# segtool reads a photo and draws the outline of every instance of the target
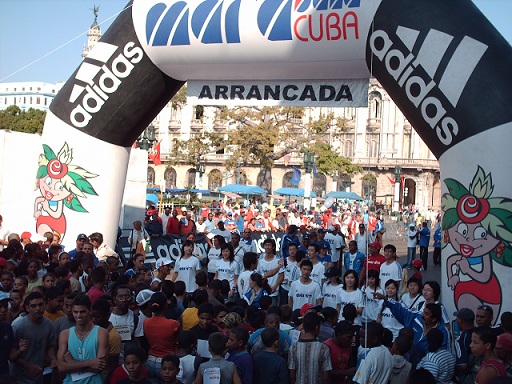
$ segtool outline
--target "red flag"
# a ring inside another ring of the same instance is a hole
[[[154,147],[154,148],[149,150],[148,153],[148,155],[149,159],[153,161],[153,163],[155,166],[163,164],[162,163],[160,157],[160,146],[161,142],[158,142]]]
[[[387,176],[388,179],[393,186],[395,183],[395,179],[394,181],[391,177]]]

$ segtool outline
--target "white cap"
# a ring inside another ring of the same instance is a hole
[[[136,297],[136,301],[139,307],[142,306],[150,301],[152,296],[154,293],[154,292],[148,289],[144,289],[139,292]]]
[[[156,260],[155,265],[156,269],[158,269],[163,266],[168,265],[169,265],[173,262],[170,259],[166,258],[158,258],[160,259]]]

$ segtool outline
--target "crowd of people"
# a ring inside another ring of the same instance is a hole
[[[464,307],[451,316],[439,301],[441,286],[435,281],[423,281],[422,271],[427,268],[431,229],[434,233],[434,265],[440,263],[435,252],[439,220],[412,222],[407,233],[408,248],[407,263],[400,265],[395,245],[384,243],[386,229],[379,213],[371,207],[344,204],[319,212],[303,212],[294,203],[276,208],[257,203],[242,208],[216,202],[211,206],[204,205],[200,211],[165,208],[162,215],[150,206],[144,221],[136,221],[129,237],[130,255],[127,265],[121,265],[117,251],[104,243],[102,233],[78,234],[74,250],[64,250],[58,233],[47,233],[41,241],[26,231],[20,235],[4,230],[0,245],[0,383],[123,383],[382,383],[499,383],[512,377],[512,312],[505,311],[498,320],[490,306],[482,305],[476,312]],[[176,260],[160,258],[151,266],[145,256],[150,237],[181,236],[181,254]],[[273,238],[264,239],[262,252],[252,237],[255,231],[281,232],[279,246]],[[204,234],[209,249],[204,256],[195,241],[197,234]],[[419,244],[420,258],[414,255]]]

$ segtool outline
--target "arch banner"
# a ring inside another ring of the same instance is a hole
[[[464,307],[476,309],[481,303],[492,306],[496,319],[503,308],[512,307],[512,299],[500,293],[511,289],[510,281],[504,278],[512,264],[512,181],[510,177],[512,112],[507,97],[512,84],[509,68],[512,64],[512,48],[470,0],[367,0],[273,0],[253,1],[231,0],[135,0],[120,15],[71,77],[51,104],[43,134],[43,146],[39,157],[34,212],[38,234],[50,230],[61,233],[102,232],[110,245],[114,242],[129,150],[133,142],[186,80],[218,81],[367,79],[372,75],[378,79],[441,163],[443,189],[443,277],[443,300],[449,310]]]

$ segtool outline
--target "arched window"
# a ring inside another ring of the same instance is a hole
[[[196,182],[196,171],[194,168],[190,168],[187,172],[188,172],[188,178],[187,187],[194,186],[195,186]]]
[[[293,171],[288,171],[290,172],[285,173],[283,177],[282,183],[282,187],[285,188],[294,188],[298,186],[292,184],[291,181],[293,175]]]
[[[147,174],[147,186],[150,187],[154,187],[155,185],[155,172],[153,168],[152,167],[148,167]]]
[[[371,119],[380,119],[381,117],[382,105],[382,95],[378,92],[374,91],[370,93],[369,98],[369,116],[367,116]]]
[[[175,169],[171,167],[166,169],[164,173],[164,177],[166,188],[176,188],[176,182],[177,174]]]
[[[326,180],[327,180],[325,175],[321,173],[319,173],[317,178],[313,178],[313,188],[312,188],[318,197],[321,197],[325,195],[326,187]]]
[[[375,200],[377,189],[377,180],[375,175],[370,173],[367,173],[362,179],[362,197],[365,199],[376,201]]]
[[[222,175],[221,171],[217,169],[214,169],[209,173],[208,178],[208,189],[212,191],[217,189],[218,188],[222,185]]]
[[[347,189],[350,190],[351,186],[351,179],[349,175],[345,173],[341,174],[337,182],[337,190],[340,191],[347,191]]]
[[[344,156],[347,157],[353,157],[353,142],[350,140],[346,140],[344,144],[343,153]]]

